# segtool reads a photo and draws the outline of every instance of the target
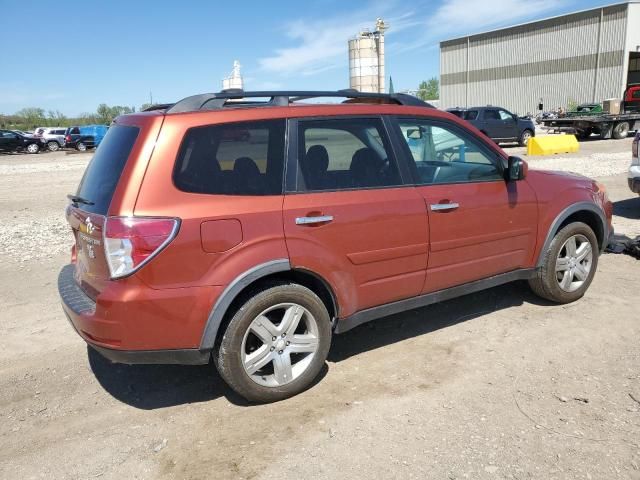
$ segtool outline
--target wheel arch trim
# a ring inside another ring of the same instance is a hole
[[[216,301],[209,314],[203,333],[200,346],[200,350],[209,350],[213,348],[219,329],[225,314],[233,301],[247,286],[260,279],[273,274],[292,270],[288,259],[276,259],[255,266],[236,277],[223,291]]]
[[[551,224],[547,233],[546,238],[538,254],[536,263],[536,267],[541,267],[544,257],[544,253],[549,247],[561,224],[573,214],[583,211],[588,211],[597,215],[602,229],[603,237],[601,251],[606,247],[609,234],[606,218],[604,212],[594,203],[584,201],[572,204],[567,207],[559,213]],[[599,232],[593,232],[597,235]]]

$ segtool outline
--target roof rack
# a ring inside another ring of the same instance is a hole
[[[433,106],[409,94],[399,93],[388,94],[359,92],[353,89],[346,89],[334,91],[253,91],[249,92],[238,89],[229,89],[216,93],[208,93],[189,96],[166,108],[166,113],[180,113],[204,110],[215,110],[227,107],[270,106],[287,106],[298,101],[316,98],[342,97],[347,99],[344,103],[355,103],[357,99],[370,100],[377,100],[381,103],[433,108]],[[258,98],[268,98],[268,101],[250,100]],[[148,108],[154,110],[159,109],[160,105]]]
[[[147,107],[141,110],[142,112],[146,112],[158,110],[165,110],[173,106],[174,104],[169,103],[167,104],[154,104]]]

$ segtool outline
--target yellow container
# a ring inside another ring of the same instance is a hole
[[[546,135],[548,136],[533,137],[528,141],[527,148],[527,155],[531,156],[538,155],[549,155],[561,153],[571,153],[579,151],[579,144],[575,136],[576,135]]]

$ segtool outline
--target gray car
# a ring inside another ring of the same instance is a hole
[[[34,136],[42,139],[43,143],[45,143],[49,151],[56,151],[65,146],[65,136],[66,128],[60,127],[39,127],[34,131]]]

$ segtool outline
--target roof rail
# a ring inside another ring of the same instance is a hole
[[[230,89],[215,93],[208,93],[189,96],[166,108],[166,113],[180,113],[204,110],[216,110],[231,106],[287,106],[297,101],[315,98],[343,97],[347,103],[353,103],[356,99],[380,100],[381,103],[434,108],[433,106],[413,96],[402,93],[389,94],[360,92],[353,89],[346,89],[334,91],[246,91],[239,89]],[[259,98],[268,98],[268,101],[250,101]]]
[[[142,112],[146,112],[158,110],[165,110],[173,106],[174,104],[169,103],[167,104],[154,104],[147,107],[141,110]]]

